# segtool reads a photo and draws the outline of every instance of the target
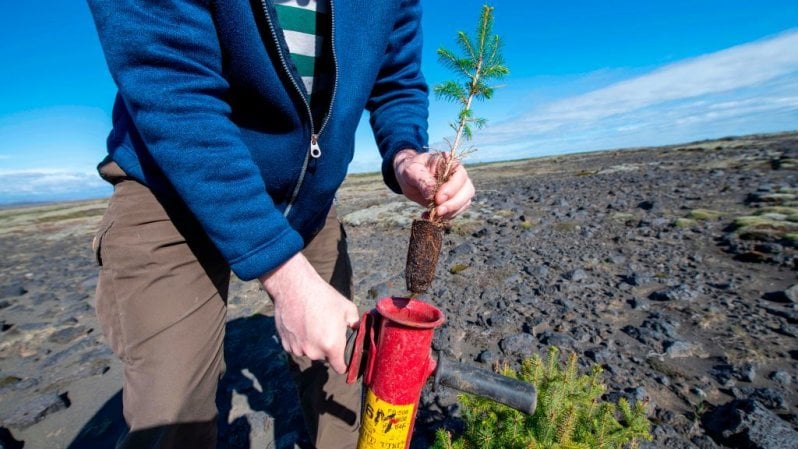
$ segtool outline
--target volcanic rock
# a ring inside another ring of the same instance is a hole
[[[718,442],[732,448],[749,449],[798,449],[798,432],[777,416],[756,401],[750,400],[735,400],[716,408],[702,417],[703,424],[708,433]]]
[[[58,411],[68,408],[71,404],[67,393],[59,394],[51,393],[37,396],[27,400],[12,411],[8,415],[0,416],[0,422],[5,426],[23,429],[37,423],[42,420],[47,416]]]

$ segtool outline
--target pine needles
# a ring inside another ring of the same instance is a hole
[[[457,103],[461,106],[456,122],[449,123],[455,133],[454,141],[446,139],[449,149],[440,160],[436,171],[436,190],[449,179],[464,155],[473,151],[473,148],[461,149],[462,142],[473,138],[473,127],[482,128],[486,123],[485,119],[474,116],[472,106],[474,100],[489,100],[493,95],[496,87],[488,83],[502,78],[508,74],[509,70],[504,64],[501,52],[501,41],[499,36],[493,34],[493,6],[483,5],[478,25],[473,37],[462,31],[458,32],[456,40],[458,51],[441,48],[437,50],[439,61],[454,73],[457,79],[446,81],[434,87],[434,93],[440,98]],[[431,221],[435,221],[434,203],[429,209]]]
[[[466,428],[463,435],[453,439],[451,433],[444,430],[438,430],[433,449],[618,449],[636,446],[639,440],[650,440],[649,424],[643,403],[630,404],[624,397],[617,404],[600,400],[605,388],[601,378],[603,370],[597,365],[593,366],[589,374],[579,375],[576,354],[570,353],[563,367],[559,360],[559,350],[551,347],[545,359],[537,355],[524,361],[518,373],[506,369],[502,373],[536,385],[538,390],[538,406],[534,415],[530,416],[484,398],[462,395],[460,401]]]

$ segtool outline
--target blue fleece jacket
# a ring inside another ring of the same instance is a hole
[[[421,38],[420,22],[421,8],[418,0],[333,0],[334,97],[324,123],[314,123],[307,106],[301,79],[292,63],[270,0],[88,0],[111,74],[119,89],[113,113],[113,129],[108,139],[109,158],[117,162],[127,174],[150,187],[163,201],[178,199],[186,204],[240,279],[249,280],[269,272],[300,251],[321,226],[354,153],[354,133],[364,108],[370,112],[370,121],[383,160],[382,169],[385,181],[395,191],[399,191],[392,169],[393,155],[404,147],[424,151],[427,141],[428,89],[420,70]],[[320,156],[311,156],[311,139],[317,136]]]

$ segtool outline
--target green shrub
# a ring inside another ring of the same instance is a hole
[[[731,222],[730,226],[739,238],[746,240],[779,242],[791,246],[798,246],[797,235],[798,237],[798,189],[788,188],[780,188],[777,193],[757,193],[749,195],[755,208],[749,215],[737,217]]]
[[[44,214],[42,216],[35,219],[35,223],[40,224],[50,223],[83,218],[96,217],[101,216],[105,213],[106,207],[102,205],[102,207],[87,209],[65,211],[59,214],[54,213],[52,214]]]
[[[459,218],[449,223],[449,231],[454,234],[463,237],[469,236],[478,231],[482,228],[483,224],[480,220],[472,219],[461,218],[457,217]]]
[[[568,221],[560,222],[555,223],[552,227],[555,231],[563,233],[569,233],[578,230],[579,226],[578,222]]]
[[[511,217],[515,215],[514,211],[510,209],[503,209],[496,211],[495,216],[506,219]]]
[[[22,379],[16,376],[5,376],[7,377],[0,378],[0,388],[3,388],[8,386],[13,385],[21,381]]]
[[[534,384],[539,392],[536,413],[531,416],[486,399],[462,394],[459,399],[465,424],[465,433],[453,439],[451,433],[441,429],[437,433],[433,449],[619,449],[625,447],[635,448],[640,440],[650,440],[650,424],[646,417],[645,405],[639,402],[632,405],[623,397],[617,403],[605,402],[600,399],[606,388],[601,379],[603,370],[597,365],[593,366],[589,374],[578,375],[576,354],[571,353],[563,367],[559,361],[559,349],[550,347],[546,360],[536,355],[524,361],[518,373],[505,369],[503,374]]]
[[[687,218],[678,218],[674,221],[673,225],[678,228],[691,228],[697,225],[697,221],[693,219]]]
[[[718,211],[707,209],[695,209],[689,212],[686,218],[700,221],[711,220],[717,219],[723,215],[723,213]]]
[[[771,213],[771,214],[744,216],[738,217],[734,220],[733,225],[737,233],[740,235],[754,231],[762,231],[776,235],[781,235],[792,232],[798,232],[798,222],[790,221],[786,217]]]
[[[457,263],[450,267],[449,272],[452,274],[458,274],[471,267],[469,265],[460,263]]]
[[[775,193],[763,194],[759,195],[759,201],[763,203],[777,204],[778,205],[788,206],[795,204],[796,194],[789,192],[783,193]]]
[[[753,215],[760,215],[774,213],[781,214],[787,216],[798,214],[798,208],[793,207],[777,206],[771,206],[767,207],[764,207],[756,211]]]
[[[630,213],[616,212],[610,216],[610,219],[620,222],[626,222],[630,221],[635,220],[638,218],[634,215]]]

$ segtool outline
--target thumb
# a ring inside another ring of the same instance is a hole
[[[341,374],[345,374],[347,371],[347,367],[344,358],[343,351],[332,358],[329,359],[328,362],[330,366],[336,373]]]
[[[337,346],[331,349],[327,356],[327,360],[331,368],[339,374],[344,374],[347,370],[347,366],[345,357],[346,347],[346,334],[343,334],[340,342],[342,346]]]
[[[352,307],[347,309],[344,316],[346,324],[348,328],[356,329],[359,325],[360,320],[360,316],[357,307],[352,303]]]

